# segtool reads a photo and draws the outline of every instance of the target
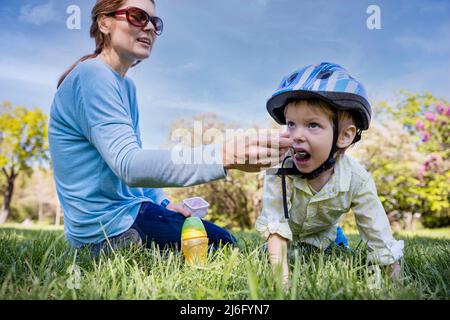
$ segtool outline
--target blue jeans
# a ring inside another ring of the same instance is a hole
[[[166,246],[175,247],[181,250],[181,231],[185,218],[182,214],[167,209],[161,206],[151,202],[142,202],[139,212],[135,221],[131,228],[133,228],[137,230],[144,244],[149,247],[153,241],[157,245],[162,249]],[[236,245],[238,240],[228,231],[206,220],[202,220],[208,236],[210,245],[215,249],[221,244],[223,245],[227,244]]]

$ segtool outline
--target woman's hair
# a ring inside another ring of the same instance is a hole
[[[102,51],[105,48],[109,45],[109,35],[106,35],[101,32],[98,25],[98,20],[101,16],[115,11],[119,9],[126,0],[97,0],[91,12],[91,16],[92,22],[90,29],[90,37],[95,39],[95,43],[96,47],[94,52],[86,55],[82,57],[68,68],[61,76],[58,81],[57,88],[59,87],[66,77],[75,67],[78,63],[89,59],[97,57]],[[154,4],[155,4],[155,0],[149,0]]]

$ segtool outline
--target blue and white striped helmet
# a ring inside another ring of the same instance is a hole
[[[368,101],[366,92],[362,84],[349,75],[347,71],[339,65],[327,62],[323,62],[317,65],[311,65],[297,70],[285,77],[281,82],[277,90],[267,102],[267,109],[270,115],[280,124],[286,124],[286,120],[284,114],[284,108],[287,104],[289,99],[305,99],[318,98],[323,100],[338,109],[352,111],[358,116],[358,123],[356,124],[359,129],[368,130],[371,117],[371,107]]]

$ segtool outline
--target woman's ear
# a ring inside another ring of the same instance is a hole
[[[105,35],[109,35],[110,34],[111,24],[111,19],[107,19],[110,18],[104,15],[98,18],[98,27],[101,32]]]
[[[353,125],[348,125],[345,129],[341,130],[338,138],[336,143],[337,147],[342,149],[348,147],[353,141],[356,135],[357,130],[355,126]]]

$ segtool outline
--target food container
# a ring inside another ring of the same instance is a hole
[[[205,217],[207,212],[207,208],[209,207],[209,203],[204,200],[203,198],[199,197],[194,197],[183,200],[183,206],[192,212],[192,216],[195,217],[203,218]]]

